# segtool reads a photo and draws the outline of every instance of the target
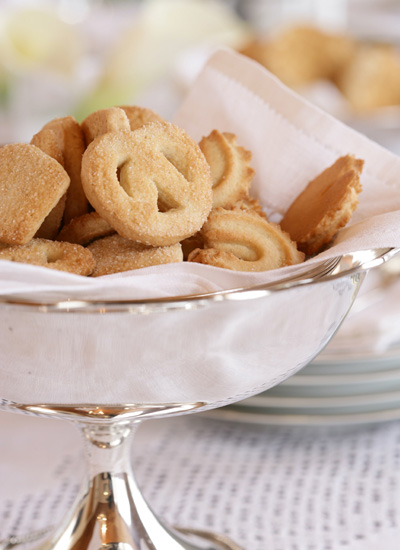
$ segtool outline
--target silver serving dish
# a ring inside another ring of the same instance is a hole
[[[130,443],[135,428],[141,420],[208,410],[260,393],[286,379],[312,360],[332,338],[352,305],[366,272],[391,258],[398,249],[382,249],[365,251],[332,259],[317,266],[297,277],[285,279],[277,283],[200,295],[140,301],[96,302],[69,299],[62,302],[37,303],[10,297],[0,301],[0,409],[72,420],[82,430],[87,449],[88,473],[71,514],[49,540],[39,546],[40,550],[209,550],[235,549],[239,547],[225,537],[209,533],[171,528],[159,521],[144,500],[135,482],[130,462]],[[12,349],[13,364],[6,360],[6,351]]]

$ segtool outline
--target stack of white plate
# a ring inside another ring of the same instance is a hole
[[[400,254],[387,264],[371,272],[347,319],[327,348],[310,364],[278,386],[241,402],[205,413],[219,419],[269,425],[333,425],[356,424],[400,419]]]
[[[400,419],[400,344],[379,356],[364,356],[360,353],[340,355],[328,351],[324,353],[298,373],[281,384],[263,393],[235,404],[214,411],[213,416],[220,419],[269,425],[335,425],[364,423]]]

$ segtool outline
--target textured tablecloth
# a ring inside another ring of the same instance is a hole
[[[283,428],[243,425],[206,419],[197,415],[166,420],[150,421],[139,428],[133,458],[138,480],[146,497],[156,512],[172,524],[210,529],[228,534],[248,550],[344,550],[397,550],[400,533],[400,422],[358,427],[328,428]],[[37,418],[1,412],[0,420],[0,538],[15,532],[20,533],[58,523],[76,494],[83,471],[81,438],[75,427],[67,422]]]

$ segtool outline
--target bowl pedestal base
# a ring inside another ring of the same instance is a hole
[[[122,407],[59,406],[33,405],[18,406],[21,410],[73,420],[79,427],[84,438],[87,463],[87,474],[72,511],[61,526],[51,538],[40,544],[37,550],[241,550],[241,548],[225,536],[199,530],[173,528],[166,525],[158,519],[145,500],[135,480],[131,464],[131,450],[133,437],[137,427],[142,420],[156,416],[170,416],[202,407],[204,402],[184,404],[167,404],[161,407],[127,405]]]

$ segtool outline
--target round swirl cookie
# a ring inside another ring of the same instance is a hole
[[[249,188],[254,175],[254,170],[250,167],[251,153],[242,147],[237,145],[235,135],[227,132],[222,133],[217,130],[213,130],[209,136],[205,137],[200,141],[199,145],[211,169],[213,193],[213,207],[222,207],[226,208],[233,207],[235,203],[246,198],[248,195]]]
[[[234,208],[239,208],[243,210],[249,210],[267,219],[267,215],[263,209],[261,203],[255,197],[248,196],[240,200],[235,203]]]
[[[211,213],[201,232],[204,242],[204,248],[192,251],[189,255],[188,261],[196,262],[238,271],[265,271],[299,263],[304,260],[304,254],[298,251],[295,244],[290,238],[288,234],[282,231],[279,225],[269,222],[262,216],[255,212],[238,208],[228,210],[221,208],[216,208]]]

